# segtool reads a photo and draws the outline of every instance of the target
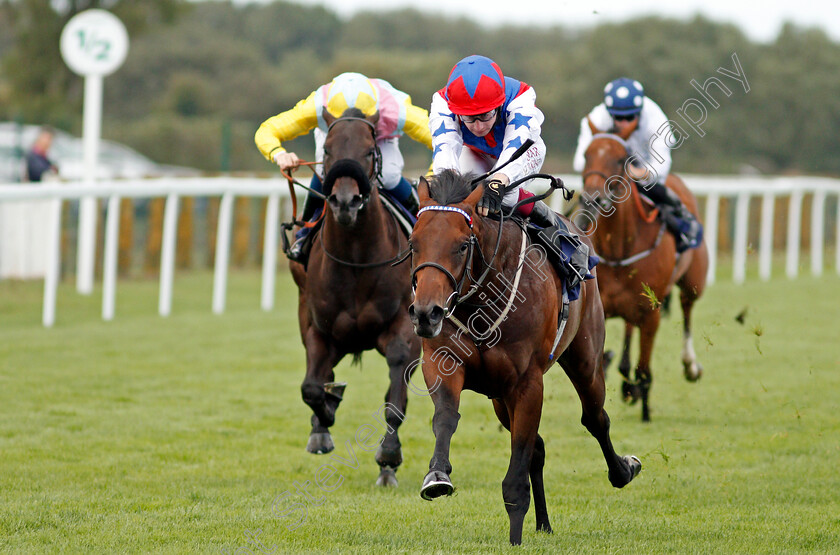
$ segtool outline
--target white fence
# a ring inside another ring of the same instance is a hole
[[[267,197],[262,275],[261,308],[267,311],[273,309],[277,250],[278,227],[281,200],[289,197],[288,185],[282,178],[164,178],[101,182],[94,187],[74,183],[31,185],[0,185],[0,202],[47,200],[46,221],[40,223],[46,230],[44,297],[42,319],[44,326],[51,327],[55,321],[56,299],[60,265],[61,200],[92,198],[107,199],[104,254],[102,318],[112,320],[115,312],[119,212],[121,198],[146,198],[165,197],[158,312],[162,317],[171,313],[179,198],[184,197],[221,197],[218,224],[212,300],[212,311],[218,315],[225,310],[228,265],[234,197]],[[709,283],[714,282],[717,262],[720,198],[729,197],[735,200],[735,227],[733,247],[733,279],[737,284],[745,281],[748,244],[749,203],[752,197],[762,198],[759,249],[759,274],[762,280],[770,279],[772,264],[774,208],[776,198],[789,197],[786,248],[786,275],[790,278],[797,276],[800,253],[802,199],[806,195],[812,195],[810,245],[812,275],[821,275],[823,271],[825,204],[827,196],[840,196],[840,179],[793,177],[787,178],[682,176],[698,198],[706,197],[704,224],[710,254]],[[836,271],[840,275],[840,224],[836,230]],[[580,176],[562,175],[568,186],[580,186]],[[560,209],[563,204],[559,194],[551,199],[552,208]],[[840,201],[836,220],[840,223]]]

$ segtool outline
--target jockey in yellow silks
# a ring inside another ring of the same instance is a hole
[[[285,149],[281,143],[315,130],[316,162],[323,163],[325,141],[328,128],[324,118],[325,111],[334,117],[340,117],[348,108],[357,108],[368,117],[378,112],[379,116],[375,126],[377,142],[382,156],[381,184],[412,213],[417,209],[416,195],[410,183],[402,175],[404,160],[399,148],[399,138],[404,134],[432,150],[428,111],[412,104],[410,95],[398,90],[385,80],[370,78],[358,73],[343,73],[317,89],[293,108],[272,117],[263,122],[255,134],[255,143],[263,155],[284,170],[297,167],[300,161],[296,154]],[[315,219],[323,208],[323,201],[310,193],[304,205],[302,220]],[[305,249],[310,228],[300,230],[289,254],[290,258],[297,259]],[[310,185],[319,192],[321,185],[316,173]]]

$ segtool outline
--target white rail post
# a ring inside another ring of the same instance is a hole
[[[94,185],[97,178],[97,166],[101,125],[101,114],[103,79],[102,75],[88,75],[84,81],[83,150],[85,184]],[[80,200],[77,249],[77,291],[82,294],[89,294],[93,291],[98,203],[96,197],[85,197]]]
[[[759,256],[759,276],[762,281],[767,281],[771,278],[772,268],[773,238],[773,227],[775,200],[774,192],[768,191],[764,193],[762,201]]]
[[[223,195],[220,204],[215,257],[214,280],[212,307],[213,313],[220,314],[224,313],[227,278],[227,270],[230,244],[234,197],[232,193],[228,192]]]
[[[115,310],[116,280],[117,275],[119,232],[120,208],[120,196],[113,195],[109,198],[107,206],[103,271],[103,293],[102,316],[103,320],[110,321],[114,318]]]
[[[707,284],[713,284],[715,280],[717,251],[718,231],[719,197],[718,193],[709,193],[706,201],[705,222],[704,220],[706,242],[709,258],[709,263],[707,275]]]
[[[748,192],[742,192],[738,194],[736,208],[736,216],[735,241],[733,257],[733,280],[737,285],[745,282],[748,235],[749,206],[750,196]]]
[[[824,235],[824,223],[825,201],[826,195],[825,191],[820,189],[815,191],[812,199],[811,216],[811,271],[813,276],[821,276],[823,271]]]
[[[167,198],[164,210],[164,214],[160,271],[159,315],[164,317],[171,314],[172,296],[177,230],[179,199],[177,193],[170,193]]]
[[[279,193],[271,193],[267,200],[264,236],[264,250],[263,254],[261,308],[265,311],[270,311],[274,305],[274,297],[275,279],[277,259],[277,239],[279,212]]]
[[[789,203],[787,241],[786,264],[786,274],[788,278],[792,279],[798,276],[798,268],[800,247],[801,225],[801,208],[803,195],[801,189],[795,189],[791,194]]]
[[[60,249],[62,198],[52,198],[50,207],[49,228],[47,237],[43,308],[42,315],[42,323],[44,327],[51,327],[55,324],[57,291],[60,274],[61,254],[61,247]]]

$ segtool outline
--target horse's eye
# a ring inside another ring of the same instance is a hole
[[[469,248],[469,242],[464,242],[459,248],[459,254],[463,255],[466,254]]]
[[[330,156],[330,152],[325,147],[323,151],[325,157],[326,157]]]
[[[367,156],[374,157],[376,153],[376,151],[375,149],[371,149],[368,153]]]

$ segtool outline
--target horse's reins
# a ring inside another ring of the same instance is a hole
[[[611,260],[599,255],[602,263],[610,267],[623,267],[628,266],[645,258],[654,252],[659,246],[664,235],[665,227],[666,227],[663,221],[653,245],[649,248],[645,250],[620,260]],[[638,213],[643,222],[648,223],[652,223],[659,213],[659,209],[656,208],[648,214],[645,214],[641,201],[640,195],[637,184],[634,180],[630,180],[631,196],[634,196],[634,203]],[[621,144],[629,153],[629,146],[626,141],[617,135],[609,133],[598,133],[593,135],[592,139],[601,138],[612,140]],[[614,176],[609,177],[603,172],[596,170],[590,170],[582,173],[582,181],[585,189],[586,180],[593,175],[603,178],[606,182]]]

